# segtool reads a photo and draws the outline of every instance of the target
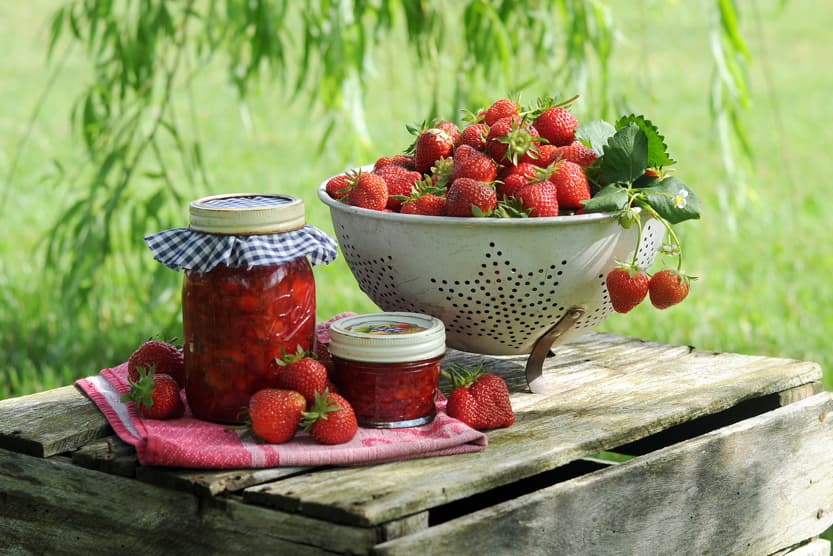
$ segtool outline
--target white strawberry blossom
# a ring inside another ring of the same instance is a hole
[[[687,201],[688,191],[684,189],[680,189],[677,194],[674,198],[674,206],[679,209],[686,207]]]

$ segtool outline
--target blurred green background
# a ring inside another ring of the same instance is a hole
[[[825,2],[739,2],[740,26],[749,51],[749,107],[743,115],[754,157],[748,167],[738,159],[745,181],[729,181],[708,100],[714,66],[712,54],[713,2],[606,1],[617,31],[609,78],[620,95],[619,103],[647,115],[663,131],[680,177],[701,194],[703,218],[680,226],[689,272],[699,277],[687,302],[661,313],[646,303],[627,315],[613,315],[600,329],[699,348],[815,360],[824,366],[828,388],[833,382],[833,362],[826,335],[833,327],[833,253],[827,244],[829,183],[833,162],[823,149],[833,143],[829,92],[833,87],[833,74],[826,70],[833,11]],[[83,279],[89,298],[79,305],[65,298],[57,275],[66,270],[46,263],[45,254],[54,223],[87,186],[73,162],[83,158],[83,144],[70,125],[70,110],[93,75],[82,48],[58,49],[48,64],[49,15],[61,4],[54,0],[34,0],[26,3],[0,2],[0,138],[0,212],[4,226],[0,239],[0,399],[65,384],[125,360],[141,341],[151,336],[173,337],[180,334],[178,276],[166,269],[156,269],[148,251],[141,250],[141,234],[119,238],[141,258],[133,263],[106,263]],[[181,187],[180,197],[234,191],[263,191],[296,194],[306,201],[308,221],[332,233],[329,215],[314,193],[319,182],[343,169],[403,149],[411,139],[404,125],[425,119],[434,98],[447,99],[452,94],[442,83],[442,72],[457,73],[457,68],[421,67],[396,48],[380,48],[367,72],[366,138],[347,125],[338,126],[322,154],[316,147],[331,118],[349,118],[306,103],[305,91],[291,101],[274,80],[255,80],[244,105],[220,63],[197,74],[188,87],[189,102],[182,101],[182,111],[193,110],[209,180],[202,188]],[[359,312],[375,310],[341,260],[316,270],[320,318],[347,310]],[[477,89],[484,102],[505,95],[507,85],[498,79],[492,88],[487,81]],[[187,224],[187,202],[166,205],[168,221]],[[591,103],[579,101],[575,111],[582,120],[596,119]],[[523,92],[528,101],[549,89],[545,78]],[[72,265],[71,243],[64,243],[60,255]],[[153,280],[142,280],[142,272],[153,273]],[[587,82],[590,95],[597,83]]]

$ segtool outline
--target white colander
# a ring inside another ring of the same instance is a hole
[[[636,226],[625,231],[613,216],[605,214],[516,219],[433,217],[375,211],[351,206],[330,198],[325,189],[326,180],[318,189],[319,198],[330,208],[335,233],[343,254],[362,291],[384,311],[418,312],[435,316],[445,323],[448,346],[459,350],[490,355],[532,354],[539,340],[545,339],[545,353],[553,343],[565,343],[591,331],[613,313],[605,283],[605,276],[619,260],[629,260],[636,245]],[[662,224],[650,218],[645,222],[637,259],[645,268],[652,264],[664,237]]]

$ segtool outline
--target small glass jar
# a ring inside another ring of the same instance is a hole
[[[361,427],[396,428],[416,426],[432,421],[436,413],[436,398],[438,390],[441,360],[445,353],[445,330],[442,321],[431,316],[414,313],[391,313],[352,316],[338,320],[331,325],[329,350],[334,363],[333,381],[339,391],[351,404]]]
[[[276,386],[279,366],[276,361],[285,353],[313,349],[315,330],[316,294],[311,262],[329,262],[335,258],[336,246],[333,240],[305,222],[304,201],[287,195],[257,194],[228,194],[203,198],[190,203],[190,226],[161,232],[144,238],[158,260],[175,270],[185,270],[182,292],[183,342],[186,396],[193,416],[210,421],[237,423],[252,394],[261,389]]]

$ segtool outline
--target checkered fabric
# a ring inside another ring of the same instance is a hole
[[[328,264],[336,258],[337,244],[333,238],[311,225],[306,225],[301,229],[273,234],[255,235],[218,235],[194,231],[189,228],[179,228],[167,230],[146,236],[145,241],[157,261],[175,270],[187,270],[199,272],[208,272],[220,264],[235,268],[284,264],[306,255],[313,265],[322,263]]]

